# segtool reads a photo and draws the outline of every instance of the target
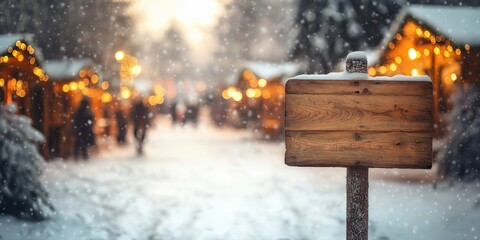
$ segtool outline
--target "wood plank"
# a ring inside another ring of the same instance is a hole
[[[293,130],[346,130],[397,131],[432,132],[432,95],[420,96],[354,95],[320,95],[298,94],[287,95],[285,112],[286,116],[285,127],[286,131]]]
[[[286,94],[323,94],[346,95],[399,95],[422,96],[432,95],[432,83],[429,81],[392,81],[360,80],[295,80],[289,79],[286,84]]]
[[[384,168],[430,168],[432,163],[432,132],[425,133],[395,132],[369,132],[347,131],[318,131],[314,132],[296,131],[286,131],[285,139],[286,143],[285,161],[287,165],[296,166],[339,167],[350,167],[354,166]]]

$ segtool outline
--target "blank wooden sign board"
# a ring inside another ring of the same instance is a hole
[[[368,205],[368,168],[432,168],[432,83],[427,76],[411,77],[404,76],[371,78],[366,74],[367,64],[365,53],[353,52],[347,58],[347,71],[343,73],[333,73],[325,75],[301,75],[288,80],[286,84],[285,131],[286,150],[285,155],[286,164],[292,166],[327,167],[349,167],[349,176],[354,177],[356,168],[365,172],[367,187],[367,207]],[[368,237],[349,238],[347,218],[347,239],[365,239]]]

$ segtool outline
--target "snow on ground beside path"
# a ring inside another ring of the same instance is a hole
[[[49,163],[44,177],[58,211],[51,220],[38,223],[23,222],[9,216],[0,218],[0,239],[220,239],[345,239],[345,170],[340,168],[297,168],[285,166],[283,162],[284,144],[260,141],[247,131],[212,128],[205,124],[196,129],[189,126],[172,128],[163,118],[149,134],[145,157],[136,157],[132,145],[121,148],[114,146],[87,162],[57,161]],[[440,184],[435,191],[428,177],[419,177],[429,172],[421,170],[370,170],[370,239],[477,239],[480,234],[480,207],[478,202],[480,189],[479,184]]]

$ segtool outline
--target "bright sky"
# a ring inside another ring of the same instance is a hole
[[[189,43],[194,52],[194,58],[200,61],[207,56],[212,51],[214,47],[212,43],[213,39],[208,36],[213,31],[219,17],[223,12],[223,6],[227,0],[132,0],[132,12],[136,22],[138,30],[143,34],[147,34],[151,37],[156,38],[161,38],[166,30],[174,23],[179,26],[184,35],[184,39]]]

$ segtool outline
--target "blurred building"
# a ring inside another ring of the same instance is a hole
[[[10,34],[6,35],[0,35],[0,102],[5,104],[12,103],[16,103],[20,114],[26,115],[32,119],[32,123],[35,128],[44,133],[47,131],[47,126],[45,123],[46,117],[45,113],[47,104],[44,100],[46,97],[44,90],[49,81],[49,77],[45,73],[42,67],[43,57],[40,51],[34,44],[33,38],[31,34]]]
[[[99,135],[104,134],[106,128],[109,124],[110,116],[105,117],[105,111],[112,111],[105,105],[113,100],[111,94],[105,91],[108,89],[108,82],[100,80],[99,74],[95,71],[93,62],[89,59],[69,59],[67,60],[58,60],[46,61],[45,66],[45,70],[50,77],[49,83],[45,88],[44,92],[49,97],[46,99],[48,107],[46,122],[48,129],[46,133],[47,144],[50,157],[67,157],[73,154],[73,142],[71,120],[73,114],[80,104],[80,101],[85,97],[90,98],[91,110],[93,111],[95,118],[94,132]]]
[[[368,72],[370,76],[417,75],[428,75],[432,79],[434,94],[434,108],[435,136],[441,136],[445,129],[444,114],[452,108],[452,97],[458,89],[468,86],[471,82],[478,82],[480,74],[480,59],[479,55],[480,43],[480,8],[441,6],[417,6],[413,5],[403,9],[392,26],[391,31],[386,36],[379,48],[367,54],[369,59],[369,67]]]
[[[249,61],[244,63],[239,74],[237,74],[235,83],[225,88],[222,93],[222,98],[229,101],[229,111],[226,111],[228,122],[236,127],[249,128],[260,131],[266,139],[278,140],[282,138],[284,121],[285,81],[299,70],[295,64],[289,63],[280,63],[258,62]]]

